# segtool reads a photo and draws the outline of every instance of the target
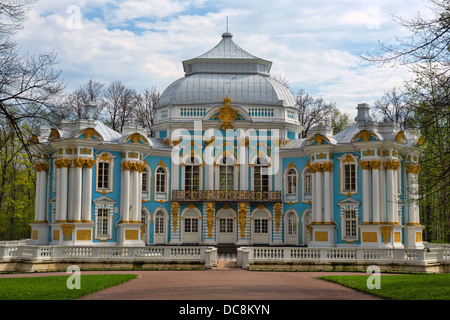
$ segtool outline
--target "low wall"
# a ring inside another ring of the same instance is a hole
[[[22,242],[2,242],[0,246],[0,272],[40,272],[64,270],[71,265],[76,265],[84,270],[176,270],[209,269],[217,265],[217,249],[212,247],[194,246],[164,246],[134,247],[68,246],[31,246]]]
[[[432,273],[450,272],[450,248],[444,246],[421,249],[379,249],[357,248],[309,248],[287,247],[242,247],[238,249],[238,254],[237,265],[244,269],[253,270],[288,270],[311,271],[366,271],[369,266],[374,265],[378,266],[381,271],[404,272],[425,272]]]

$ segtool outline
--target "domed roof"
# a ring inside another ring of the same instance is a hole
[[[193,59],[183,61],[185,76],[171,84],[161,95],[157,108],[175,105],[215,105],[223,103],[224,97],[228,95],[232,100],[234,104],[266,106],[295,106],[295,100],[287,87],[270,77],[269,73],[272,62],[258,58],[239,47],[232,39],[232,34],[224,33],[220,42],[211,50]]]

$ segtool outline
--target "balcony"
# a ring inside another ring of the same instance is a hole
[[[281,202],[281,191],[264,191],[230,190],[206,190],[192,191],[172,190],[172,201],[177,202],[251,202],[266,202]]]

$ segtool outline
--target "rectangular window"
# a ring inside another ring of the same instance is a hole
[[[220,166],[219,185],[220,190],[225,191],[229,190],[233,190],[233,166]]]
[[[345,237],[348,238],[356,238],[356,228],[357,224],[356,217],[356,211],[354,210],[345,210],[344,214],[345,216]]]
[[[185,218],[185,232],[188,233],[197,233],[198,231],[198,219],[196,218]]]
[[[354,164],[347,164],[345,165],[344,166],[344,190],[345,192],[356,191],[356,165]]]
[[[156,192],[159,193],[164,193],[165,191],[166,177],[166,173],[164,169],[160,167],[160,168],[157,169],[156,174]]]
[[[267,234],[268,232],[268,220],[266,219],[255,219],[254,226],[254,230],[255,234]]]
[[[308,171],[305,175],[305,194],[307,195],[311,195],[312,193],[312,176],[309,170]]]
[[[142,192],[147,192],[148,190],[148,174],[147,169],[145,169],[142,174]]]
[[[219,227],[220,233],[233,233],[233,219],[220,219],[219,222]]]
[[[98,185],[97,184],[98,189],[109,189],[109,179],[110,163],[104,162],[99,162],[98,165],[98,177],[97,181]]]
[[[109,209],[107,208],[100,208],[98,209],[97,218],[97,235],[100,236],[106,236],[110,233],[108,232],[109,218]]]
[[[254,169],[254,191],[260,192],[265,191],[269,191],[269,184],[268,167],[260,166],[255,166]]]

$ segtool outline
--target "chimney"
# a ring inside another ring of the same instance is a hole
[[[357,116],[355,119],[355,121],[359,124],[371,123],[374,121],[373,120],[370,115],[370,108],[368,104],[367,103],[358,104],[358,105],[356,109],[358,110],[357,115]]]
[[[94,101],[88,101],[84,106],[84,111],[82,117],[83,119],[92,120],[97,120],[97,106]]]

